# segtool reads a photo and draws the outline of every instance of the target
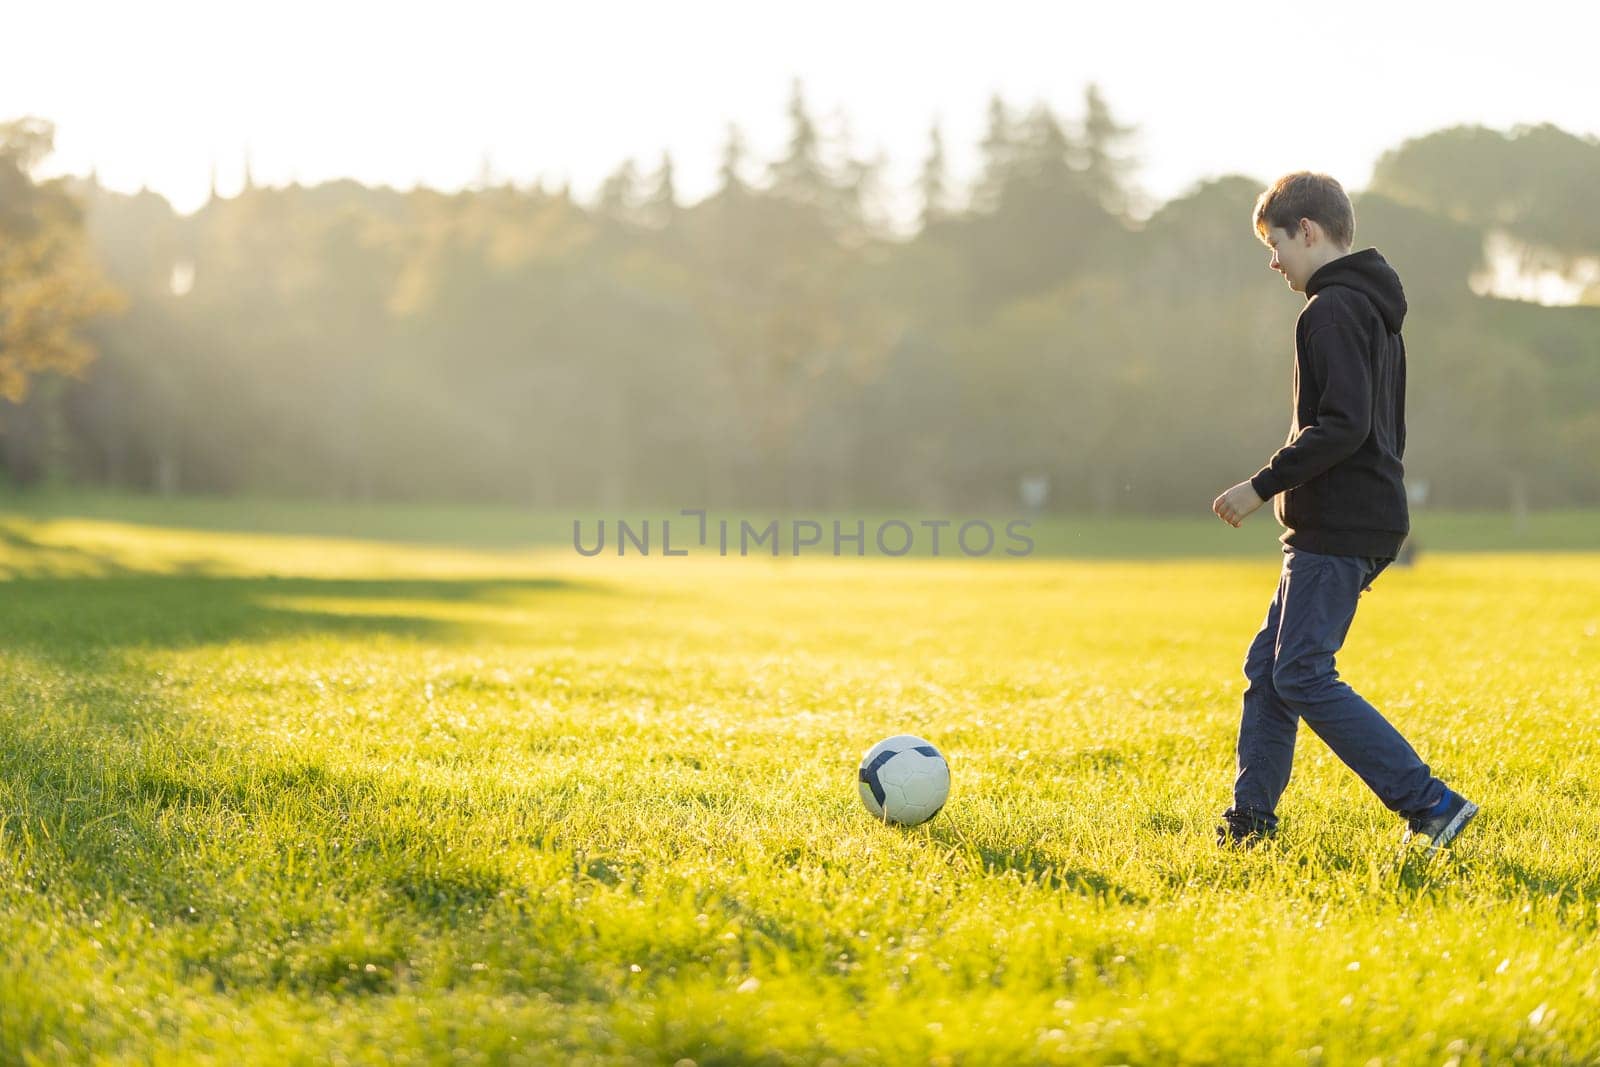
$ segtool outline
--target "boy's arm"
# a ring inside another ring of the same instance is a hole
[[[1373,385],[1365,347],[1357,326],[1331,322],[1314,330],[1308,338],[1309,359],[1316,377],[1324,383],[1318,402],[1315,424],[1303,427],[1296,437],[1277,451],[1268,463],[1248,481],[1262,501],[1297,486],[1323,473],[1358,450],[1370,432]]]

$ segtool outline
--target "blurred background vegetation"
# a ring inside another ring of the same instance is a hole
[[[730,126],[719,189],[696,204],[676,195],[671,158],[621,165],[590,203],[559,189],[486,180],[458,194],[335,183],[245,188],[182,216],[157,194],[119,195],[90,177],[37,178],[54,131],[39,118],[0,123],[0,469],[13,487],[85,486],[157,494],[281,494],[361,500],[509,503],[533,508],[750,507],[925,510],[1015,508],[1025,482],[1044,510],[1102,516],[1194,512],[1261,464],[1285,437],[1297,295],[1283,287],[1249,228],[1252,203],[1270,175],[1217,177],[1152,210],[1138,202],[1131,134],[1092,85],[1075,116],[992,100],[979,181],[960,189],[948,178],[938,126],[931,129],[914,233],[889,219],[881,158],[856,158],[825,137],[796,84],[782,158],[753,160]],[[1376,244],[1400,272],[1411,302],[1408,479],[1441,509],[1600,505],[1600,282],[1600,224],[1589,203],[1600,174],[1600,142],[1542,127],[1445,129],[1388,151],[1356,200],[1358,248]],[[1505,297],[1506,273],[1579,278],[1563,307]]]

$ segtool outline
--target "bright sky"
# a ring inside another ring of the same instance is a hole
[[[711,190],[728,121],[738,122],[759,159],[772,158],[784,144],[790,80],[802,77],[815,115],[846,115],[858,151],[887,153],[891,186],[909,187],[926,149],[928,125],[939,119],[956,179],[974,173],[987,100],[996,90],[1017,105],[1044,100],[1070,119],[1080,116],[1084,84],[1097,81],[1119,119],[1140,127],[1138,181],[1159,202],[1206,177],[1237,171],[1263,180],[1300,167],[1330,171],[1353,189],[1366,185],[1378,155],[1406,138],[1460,122],[1495,126],[1551,121],[1575,133],[1600,135],[1593,42],[1600,37],[1598,5],[1536,0],[1493,4],[1344,0],[1315,5],[1166,3],[864,0],[499,3],[471,0],[429,4],[359,0],[119,4],[56,0],[10,6],[0,18],[8,42],[0,69],[0,120],[33,113],[57,123],[57,151],[46,171],[84,173],[95,165],[104,184],[129,191],[147,183],[187,212],[203,202],[214,161],[224,194],[237,190],[247,149],[257,183],[313,182],[341,176],[398,186],[456,187],[476,180],[487,154],[498,178],[569,180],[581,196],[630,155],[652,169],[665,148],[675,157],[680,194],[691,201]]]

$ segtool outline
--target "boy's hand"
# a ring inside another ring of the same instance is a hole
[[[1213,511],[1219,518],[1235,527],[1239,527],[1244,519],[1264,504],[1248,480],[1231,487],[1213,501]]]

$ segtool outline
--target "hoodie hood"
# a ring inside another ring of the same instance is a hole
[[[1329,286],[1340,285],[1359,291],[1371,299],[1391,333],[1399,333],[1407,311],[1405,295],[1397,273],[1374,247],[1330,261],[1315,271],[1307,282],[1305,291],[1308,299]]]

